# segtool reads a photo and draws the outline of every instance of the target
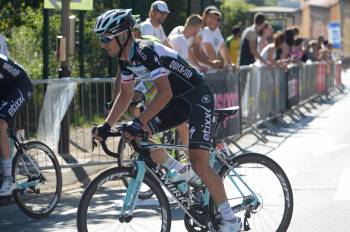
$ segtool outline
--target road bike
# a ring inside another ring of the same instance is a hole
[[[218,210],[207,188],[198,180],[189,182],[170,182],[169,173],[151,160],[150,151],[154,149],[175,149],[182,150],[186,148],[181,145],[147,143],[148,134],[139,134],[143,138],[142,142],[130,142],[136,154],[131,161],[133,165],[129,167],[118,167],[107,170],[98,175],[88,186],[84,192],[79,203],[77,218],[77,228],[79,232],[94,231],[154,231],[169,232],[171,227],[171,212],[168,196],[170,195],[185,213],[184,220],[185,227],[189,231],[218,231],[221,220]],[[282,232],[286,231],[291,221],[293,210],[293,193],[287,176],[278,164],[266,156],[256,153],[232,154],[225,143],[217,150],[216,145],[216,139],[213,139],[213,147],[210,152],[210,164],[223,180],[229,202],[234,213],[243,219],[243,231],[275,231]],[[219,123],[237,112],[238,106],[224,109],[215,110],[214,119],[215,131],[217,135]],[[150,199],[141,199],[137,196],[144,186],[152,190],[153,194]],[[123,137],[126,126],[121,124],[113,134]],[[126,178],[128,182],[127,188],[123,182]]]
[[[62,177],[59,163],[53,151],[48,146],[41,142],[35,141],[24,142],[23,138],[14,128],[10,128],[8,131],[9,136],[12,146],[11,150],[15,152],[12,163],[13,163],[12,174],[17,187],[13,194],[14,199],[21,210],[30,217],[35,218],[43,218],[49,215],[56,207],[60,199],[62,188]]]

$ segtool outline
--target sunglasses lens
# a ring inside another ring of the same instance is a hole
[[[112,39],[108,37],[103,37],[99,39],[101,40],[100,41],[103,43],[109,43]]]

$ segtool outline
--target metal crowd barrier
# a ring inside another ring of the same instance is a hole
[[[224,138],[229,136],[234,137],[240,136],[243,132],[250,131],[262,122],[267,121],[271,118],[280,116],[308,101],[342,87],[341,78],[341,63],[328,64],[322,63],[311,63],[313,64],[292,65],[288,69],[251,66],[243,66],[236,72],[220,72],[204,75],[214,92],[216,109],[238,105],[242,108],[240,113],[223,122],[220,133],[220,137]],[[105,116],[104,103],[110,100],[112,92],[112,83],[115,79],[107,78],[72,78],[65,79],[34,80],[34,93],[32,99],[21,111],[17,118],[17,127],[24,130],[27,139],[38,139],[39,124],[41,124],[41,135],[40,139],[50,137],[52,133],[58,133],[57,121],[62,116],[60,107],[64,107],[62,95],[69,95],[67,87],[67,93],[63,89],[71,83],[75,84],[72,99],[68,104],[67,113],[69,128],[69,142],[70,154],[59,156],[63,165],[90,165],[114,162],[99,149],[91,153],[91,126],[102,123]],[[51,118],[56,120],[56,128],[54,122],[50,123]],[[114,141],[115,148],[118,142]],[[43,128],[43,121],[46,122]],[[51,95],[47,93],[51,90]]]

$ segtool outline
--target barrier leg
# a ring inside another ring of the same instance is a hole
[[[274,136],[278,136],[278,132],[279,132],[278,128],[275,127],[271,122],[267,121],[266,121],[262,123],[266,128],[272,132]]]
[[[264,143],[267,143],[268,141],[268,139],[255,128],[253,126],[251,129],[251,133],[258,139]]]

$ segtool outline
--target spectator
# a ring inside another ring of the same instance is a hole
[[[168,42],[170,46],[174,49],[186,60],[197,67],[202,71],[206,71],[206,68],[200,65],[193,55],[190,55],[192,46],[193,46],[194,38],[199,32],[201,29],[203,21],[202,20],[201,16],[197,14],[193,14],[187,18],[186,22],[184,26],[179,26],[173,29],[171,33],[169,34],[168,38]]]
[[[232,35],[231,35],[226,39],[225,44],[228,49],[231,60],[233,63],[237,63],[238,62],[239,52],[240,41],[241,33],[241,28],[238,26],[234,26],[232,29]]]
[[[8,51],[7,42],[6,44],[6,39],[1,33],[0,35],[0,54],[5,55],[7,57],[9,56]]]
[[[227,49],[224,43],[223,37],[219,28],[220,24],[221,24],[222,16],[220,11],[216,9],[208,10],[207,21],[207,26],[203,28],[202,35],[202,48],[205,53],[211,61],[217,60],[221,58],[223,59],[224,67],[229,69],[232,68],[232,63]]]
[[[290,29],[293,31],[294,37],[295,37],[299,36],[300,32],[298,27],[294,26]]]
[[[309,59],[310,51],[309,53],[310,47],[309,42],[305,42],[303,48],[302,47],[303,51],[303,54],[301,58],[301,61],[305,63]]]
[[[258,37],[257,42],[258,46],[257,49],[260,54],[263,49],[263,48],[271,42],[273,34],[273,29],[270,23],[266,21],[263,27],[258,33]]]
[[[220,60],[210,60],[203,50],[202,47],[202,30],[195,36],[192,51],[193,51],[193,55],[197,61],[198,60],[201,64],[203,64],[212,69],[219,69],[223,68],[223,62]],[[203,26],[202,25],[203,28],[207,26],[209,11],[214,10],[219,10],[214,6],[209,6],[204,9],[204,10],[202,14]]]
[[[302,43],[303,45],[303,38],[299,37],[297,38],[296,38],[294,42],[294,46],[291,52],[291,56],[292,60],[296,62],[300,62],[302,58],[303,54]]]
[[[277,50],[276,59],[279,60],[283,60],[291,57],[291,51],[293,50],[294,42],[294,29],[293,28],[285,30],[284,35],[285,33],[285,39],[286,43],[279,49]]]
[[[327,62],[332,62],[332,45],[327,41],[329,40],[325,40],[323,43],[323,48],[319,50],[319,60]]]
[[[167,4],[163,1],[156,1],[151,4],[151,6],[149,12],[149,17],[145,21],[141,23],[140,32],[141,30],[141,36],[150,35],[157,37],[162,43],[166,43],[166,38],[167,38],[163,29],[162,25],[166,19],[170,11],[169,10]]]
[[[273,42],[265,46],[262,51],[261,54],[262,57],[271,64],[285,63],[286,61],[286,60],[279,62],[281,61],[276,61],[276,50],[284,45],[285,41],[285,35],[281,32],[276,32],[273,36]],[[263,65],[261,61],[259,60],[258,60],[255,62],[259,65]]]
[[[239,64],[240,66],[253,64],[257,58],[259,60],[264,64],[267,64],[265,60],[262,58],[257,50],[257,34],[264,26],[265,20],[265,16],[261,13],[257,13],[254,17],[254,24],[251,26],[245,29],[242,35],[241,41],[240,52],[240,57]]]
[[[312,61],[315,62],[313,61],[318,61],[319,59],[319,45],[317,40],[311,40],[309,43],[309,47],[308,60]]]

